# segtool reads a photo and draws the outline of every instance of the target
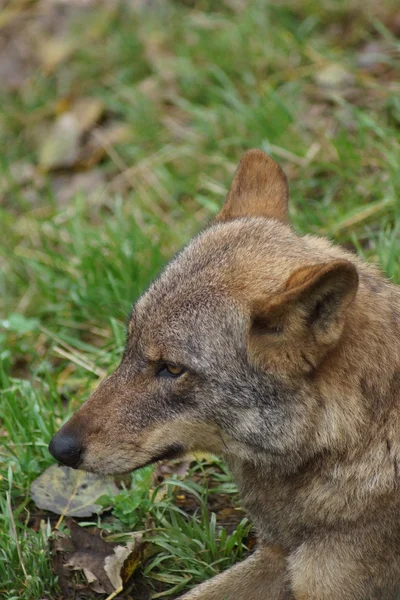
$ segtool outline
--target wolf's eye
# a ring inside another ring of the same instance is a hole
[[[182,375],[185,371],[184,367],[178,366],[168,363],[164,363],[160,369],[157,374],[160,377],[169,377],[176,378]]]

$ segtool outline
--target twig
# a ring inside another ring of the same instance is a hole
[[[22,555],[17,534],[11,503],[11,498],[9,492],[6,492],[7,504],[11,522],[12,529],[14,536],[18,555],[20,562],[26,581],[28,581],[28,575],[23,562]]]
[[[55,526],[55,530],[59,530],[59,528],[61,525],[65,517],[65,513],[61,514]]]
[[[279,146],[272,144],[268,144],[268,149],[279,157],[287,160],[302,167],[306,166],[308,162],[307,158],[301,157]]]
[[[320,233],[324,235],[329,234],[336,234],[350,228],[358,225],[380,212],[384,209],[395,204],[395,200],[392,198],[386,198],[380,201],[379,201],[374,204],[369,206],[353,215],[336,224],[335,226],[328,228],[324,228],[320,230]]]
[[[77,476],[77,479],[73,490],[68,500],[67,504],[63,510],[55,526],[55,529],[58,530],[67,514],[73,500],[76,495],[78,489],[82,479],[83,471],[80,471]]]
[[[149,156],[143,159],[135,165],[116,175],[110,185],[110,190],[122,180],[125,180],[131,187],[135,182],[135,177],[142,172],[153,168],[160,165],[163,165],[176,159],[187,155],[187,148],[183,147],[175,148],[169,145],[168,145]]]
[[[67,359],[82,367],[86,370],[95,374],[100,377],[105,377],[106,373],[104,370],[89,364],[85,361],[81,359],[75,354],[73,354],[64,350],[58,346],[53,347],[53,351],[62,357]]]
[[[128,166],[123,159],[122,159],[113,146],[108,140],[106,135],[105,135],[99,130],[94,129],[91,134],[94,138],[102,147],[116,166],[122,173],[126,173],[128,170]]]
[[[105,600],[112,600],[114,598],[123,591],[123,586],[120,586],[120,587],[107,597]]]
[[[95,366],[93,362],[88,359],[80,352],[63,340],[58,336],[43,326],[39,326],[40,330],[46,335],[51,338],[59,344],[65,348],[64,352],[68,352],[72,356],[77,358],[75,360],[71,359],[74,362],[80,366],[83,366],[94,373],[102,377],[104,377],[106,373],[105,371]],[[58,346],[53,349],[59,351]],[[82,361],[77,363],[77,360]]]

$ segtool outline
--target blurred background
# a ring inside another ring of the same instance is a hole
[[[49,537],[58,518],[32,501],[31,483],[53,462],[46,449],[51,435],[81,403],[99,379],[117,365],[124,345],[125,321],[131,304],[176,250],[211,219],[221,205],[240,157],[246,149],[259,146],[279,162],[288,175],[291,192],[291,217],[297,232],[327,235],[380,265],[387,275],[400,283],[400,6],[398,0],[150,0],[3,0],[0,5],[0,372],[2,391],[0,402],[0,531],[0,596],[8,599],[99,598],[82,575],[66,571],[56,550],[49,552]],[[225,568],[246,554],[255,543],[225,466],[218,460],[199,456],[178,470],[170,464],[168,473],[150,470],[118,483],[118,494],[107,500],[107,511],[80,524],[115,536],[134,530],[149,532],[145,556],[138,560],[132,581],[118,598],[176,598],[181,591]],[[155,500],[160,482],[165,487],[161,502]]]

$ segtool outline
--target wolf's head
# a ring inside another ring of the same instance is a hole
[[[319,409],[317,396],[309,393],[313,377],[326,357],[339,346],[350,305],[356,294],[358,283],[357,270],[346,253],[317,238],[297,236],[288,223],[288,186],[281,168],[261,151],[251,150],[243,157],[224,205],[216,220],[175,257],[133,308],[128,327],[127,345],[120,365],[114,373],[103,381],[81,408],[52,439],[49,451],[62,463],[99,473],[119,473],[133,470],[151,462],[197,450],[261,460],[267,455],[285,459],[300,453],[314,435]]]

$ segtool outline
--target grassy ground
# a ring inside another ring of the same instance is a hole
[[[118,364],[124,341],[124,322],[130,306],[171,255],[218,210],[241,152],[250,147],[261,147],[283,165],[290,179],[292,221],[299,232],[323,233],[355,249],[400,283],[400,13],[396,2],[286,0],[275,4],[255,0],[139,2],[136,7],[108,2],[71,3],[69,7],[23,0],[8,4],[0,15],[0,32],[3,36],[0,130],[4,146],[0,158],[0,342],[1,346],[0,455],[0,597],[32,600],[60,597],[47,550],[48,514],[38,514],[30,498],[30,484],[52,461],[46,446],[52,434],[80,404],[100,378]],[[161,507],[149,499],[150,479],[143,475],[133,480],[133,493],[121,492],[114,503],[112,516],[99,523],[110,530],[143,529],[150,515],[156,531],[150,560],[141,569],[149,588],[173,598],[182,589],[210,576],[243,556],[249,528],[243,523],[229,535],[223,532],[222,509],[213,509],[212,496],[219,492],[230,498],[234,489],[222,464],[203,462],[193,466],[188,485],[198,501],[196,514],[178,501],[180,487],[172,489]],[[78,141],[67,149],[56,125],[84,98],[96,114],[86,120],[79,112]],[[17,30],[33,43],[23,59],[16,60],[10,39]],[[146,511],[138,509],[138,497],[146,503]],[[69,162],[64,156],[76,152]]]

